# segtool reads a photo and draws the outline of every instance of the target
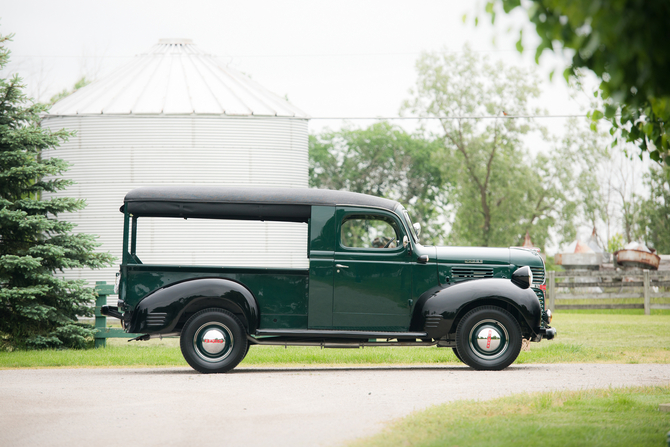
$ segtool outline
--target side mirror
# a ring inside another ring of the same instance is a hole
[[[418,238],[420,236],[421,232],[421,225],[418,223],[413,223],[413,227]]]
[[[412,254],[412,246],[407,235],[406,235],[404,236],[403,237],[403,247],[407,249],[407,254],[410,255]]]

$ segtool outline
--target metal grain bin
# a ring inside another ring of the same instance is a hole
[[[78,225],[77,231],[99,235],[100,249],[120,258],[123,223],[119,208],[126,193],[135,187],[160,184],[200,184],[308,187],[308,116],[282,98],[269,92],[246,76],[222,64],[215,58],[200,51],[187,39],[163,39],[147,53],[135,57],[132,62],[55,104],[41,123],[47,128],[76,130],[77,134],[55,151],[48,151],[42,156],[62,158],[72,164],[67,176],[77,183],[59,194],[87,200],[88,206],[81,212],[60,216]],[[140,219],[138,254],[144,263],[176,263],[206,265],[233,265],[306,268],[308,264],[306,253],[306,224],[190,220]],[[66,277],[113,282],[117,266],[102,271],[76,270],[66,272]]]

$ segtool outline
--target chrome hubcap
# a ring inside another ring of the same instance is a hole
[[[502,355],[507,349],[509,344],[509,340],[506,328],[495,320],[483,320],[474,326],[470,332],[469,341],[473,352],[482,359],[494,359]]]
[[[480,350],[484,352],[491,353],[496,351],[500,345],[501,339],[501,335],[496,328],[488,326],[481,329],[476,336],[476,341]]]
[[[234,344],[234,338],[229,328],[223,324],[218,322],[210,322],[202,325],[194,334],[193,342],[196,354],[202,359],[208,362],[218,362],[226,358],[231,354]]]
[[[226,340],[225,341],[225,336],[221,330],[215,329],[208,329],[203,336],[202,342],[202,346],[204,351],[211,355],[216,355],[223,351]]]

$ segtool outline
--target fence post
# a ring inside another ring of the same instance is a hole
[[[650,270],[645,269],[643,273],[644,295],[644,311],[645,315],[650,315]]]
[[[555,299],[555,271],[548,271],[548,292],[549,304],[548,308],[554,313]]]
[[[107,303],[107,297],[106,290],[97,286],[99,285],[105,285],[107,281],[96,281],[96,291],[99,293],[96,299],[95,312],[95,327],[97,331],[105,330],[106,326],[106,317],[100,313],[101,306],[108,304]],[[106,347],[106,338],[98,338],[96,335],[95,339],[95,348]]]

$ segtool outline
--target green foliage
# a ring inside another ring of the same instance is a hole
[[[450,238],[452,242],[465,245],[515,245],[525,231],[518,223],[517,205],[525,203],[526,181],[535,177],[528,163],[522,162],[529,157],[522,149],[521,138],[532,129],[529,122],[522,120],[495,119],[485,120],[441,119],[440,138],[444,140],[445,150],[440,161],[444,170],[454,170],[456,180],[455,197],[458,202]],[[417,63],[418,79],[412,100],[406,102],[404,108],[416,114],[443,117],[494,115],[503,116],[503,112],[516,115],[528,115],[528,101],[540,95],[537,85],[526,72],[516,68],[509,69],[500,63],[492,64],[466,48],[462,55],[445,52],[422,54]]]
[[[407,207],[413,218],[422,225],[422,241],[430,243],[439,242],[442,237],[442,224],[440,220],[448,203],[447,193],[450,185],[448,174],[436,161],[442,146],[439,141],[433,141],[409,134],[400,128],[387,122],[378,122],[365,129],[348,129],[309,136],[309,179],[311,187],[353,191],[397,200]]]
[[[645,185],[648,189],[650,197],[641,206],[641,213],[637,216],[639,225],[642,229],[644,233],[643,237],[648,245],[656,249],[659,253],[670,254],[670,167],[666,166],[652,168],[645,178]]]
[[[466,48],[460,56],[448,52],[424,54],[417,63],[418,81],[411,100],[405,103],[404,108],[420,115],[451,118],[440,120],[441,129],[435,132],[444,143],[444,148],[435,159],[454,180],[455,215],[450,239],[452,243],[466,245],[497,246],[519,245],[528,230],[535,245],[543,248],[549,237],[549,228],[555,228],[563,237],[572,238],[575,232],[573,221],[579,210],[579,188],[589,189],[575,181],[580,167],[596,158],[590,134],[586,132],[574,132],[575,123],[570,123],[571,132],[550,154],[532,158],[523,146],[523,136],[534,130],[544,131],[528,119],[505,119],[505,115],[532,115],[540,112],[531,109],[529,102],[539,96],[539,88],[532,72],[491,62]],[[498,115],[496,119],[463,119],[459,117],[487,116]],[[584,179],[590,179],[587,169],[582,169]]]
[[[73,183],[59,176],[67,170],[67,163],[56,158],[41,159],[42,151],[55,148],[71,134],[65,131],[52,132],[39,126],[41,112],[45,110],[45,105],[33,104],[22,91],[23,86],[18,75],[8,79],[0,79],[0,347],[9,348],[83,347],[90,341],[93,330],[77,323],[76,316],[91,315],[91,302],[94,298],[94,290],[85,286],[83,281],[66,280],[58,277],[54,273],[70,268],[86,267],[97,268],[109,265],[112,259],[110,255],[92,252],[97,245],[93,236],[71,233],[74,225],[56,218],[60,213],[77,211],[85,206],[84,201],[67,198],[53,198],[45,201],[39,200],[42,192],[58,192]],[[8,62],[9,52],[5,45],[11,36],[0,36],[0,69]]]
[[[553,256],[547,256],[545,260],[545,267],[547,271],[563,271],[564,269],[561,265],[557,265]]]
[[[563,73],[568,78],[582,69],[590,69],[601,79],[599,91],[605,105],[591,115],[594,120],[605,118],[611,122],[614,129],[618,129],[626,140],[637,144],[642,152],[649,152],[651,159],[666,163],[670,145],[670,84],[667,80],[667,74],[670,70],[670,48],[665,44],[670,38],[670,3],[666,0],[602,0],[597,2],[586,0],[531,0],[522,4],[519,0],[492,0],[487,3],[486,10],[495,20],[494,4],[500,2],[507,13],[518,7],[525,9],[541,40],[535,52],[536,62],[545,50],[560,52],[565,49],[572,50],[572,65]],[[523,50],[519,42],[517,49]]]
[[[51,97],[48,104],[52,105],[61,100],[69,96],[74,93],[81,88],[91,83],[85,76],[78,80],[75,84],[72,89],[68,90],[69,89],[64,89]]]
[[[615,233],[607,242],[607,253],[614,253],[624,248],[624,236],[620,233]]]

